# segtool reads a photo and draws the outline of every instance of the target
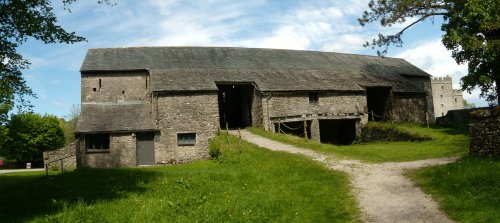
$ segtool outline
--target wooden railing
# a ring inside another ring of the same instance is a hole
[[[44,164],[45,168],[46,176],[48,176],[48,172],[49,164],[58,162],[59,161],[60,163],[61,173],[64,173],[64,159],[66,159],[70,157],[76,156],[76,154],[74,154],[61,158],[54,160],[51,161]]]

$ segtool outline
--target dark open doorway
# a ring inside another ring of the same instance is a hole
[[[356,136],[356,125],[357,119],[341,119],[337,120],[319,120],[320,135],[320,139],[321,143],[326,143],[340,145],[349,145],[355,140]]]
[[[304,121],[293,121],[291,122],[286,122],[276,123],[274,124],[275,130],[275,132],[289,134],[301,137],[305,137],[304,128]],[[308,120],[310,121],[306,121],[307,126],[306,129],[306,133],[308,138],[310,139],[311,137],[311,125],[312,121]]]
[[[252,125],[252,114],[251,112],[254,87],[251,83],[223,83],[217,84],[218,90],[218,102],[219,108],[220,128],[226,128],[226,122],[229,128],[244,128]]]
[[[366,87],[367,102],[367,106],[369,114],[369,121],[379,121],[383,120],[386,115],[386,113],[389,109],[389,99],[391,91],[391,87]]]

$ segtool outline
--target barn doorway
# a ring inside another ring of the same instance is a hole
[[[369,121],[380,121],[384,119],[384,116],[386,116],[386,112],[390,109],[388,108],[389,104],[389,100],[391,91],[391,87],[366,87],[367,106],[369,114]]]
[[[218,90],[218,102],[219,108],[220,126],[223,130],[226,126],[226,122],[228,127],[233,129],[238,128],[244,128],[252,125],[252,114],[251,112],[254,87],[251,83],[223,83],[217,84]]]
[[[154,133],[137,133],[136,136],[137,143],[136,147],[137,153],[137,165],[154,165],[155,163],[154,139]]]
[[[349,145],[355,140],[356,136],[356,125],[357,119],[337,119],[335,120],[319,120],[320,136],[320,142],[325,143],[339,145]]]

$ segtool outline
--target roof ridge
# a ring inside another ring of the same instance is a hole
[[[88,50],[103,50],[126,49],[166,49],[175,48],[179,49],[183,48],[190,49],[188,48],[195,49],[193,48],[204,49],[246,49],[253,50],[276,51],[291,51],[302,52],[317,53],[338,54],[356,56],[360,56],[376,58],[387,59],[400,59],[404,60],[403,58],[391,57],[384,57],[373,55],[361,54],[341,52],[327,51],[316,50],[300,49],[288,49],[274,48],[248,47],[226,46],[129,46],[125,47],[115,47],[93,48],[89,48]]]

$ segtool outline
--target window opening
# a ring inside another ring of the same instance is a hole
[[[100,149],[109,149],[110,142],[110,138],[109,134],[91,134],[85,136],[85,147],[87,150]]]
[[[126,91],[122,90],[122,94],[125,94],[125,92]]]
[[[99,90],[101,90],[102,84],[102,82],[100,78],[99,80]]]
[[[93,88],[93,91],[96,92],[96,88]]]
[[[309,103],[312,104],[317,104],[319,101],[319,94],[316,92],[313,92],[309,93]]]
[[[196,143],[196,133],[192,132],[194,133],[178,133],[177,136],[177,142],[179,146],[188,145],[195,145]]]

